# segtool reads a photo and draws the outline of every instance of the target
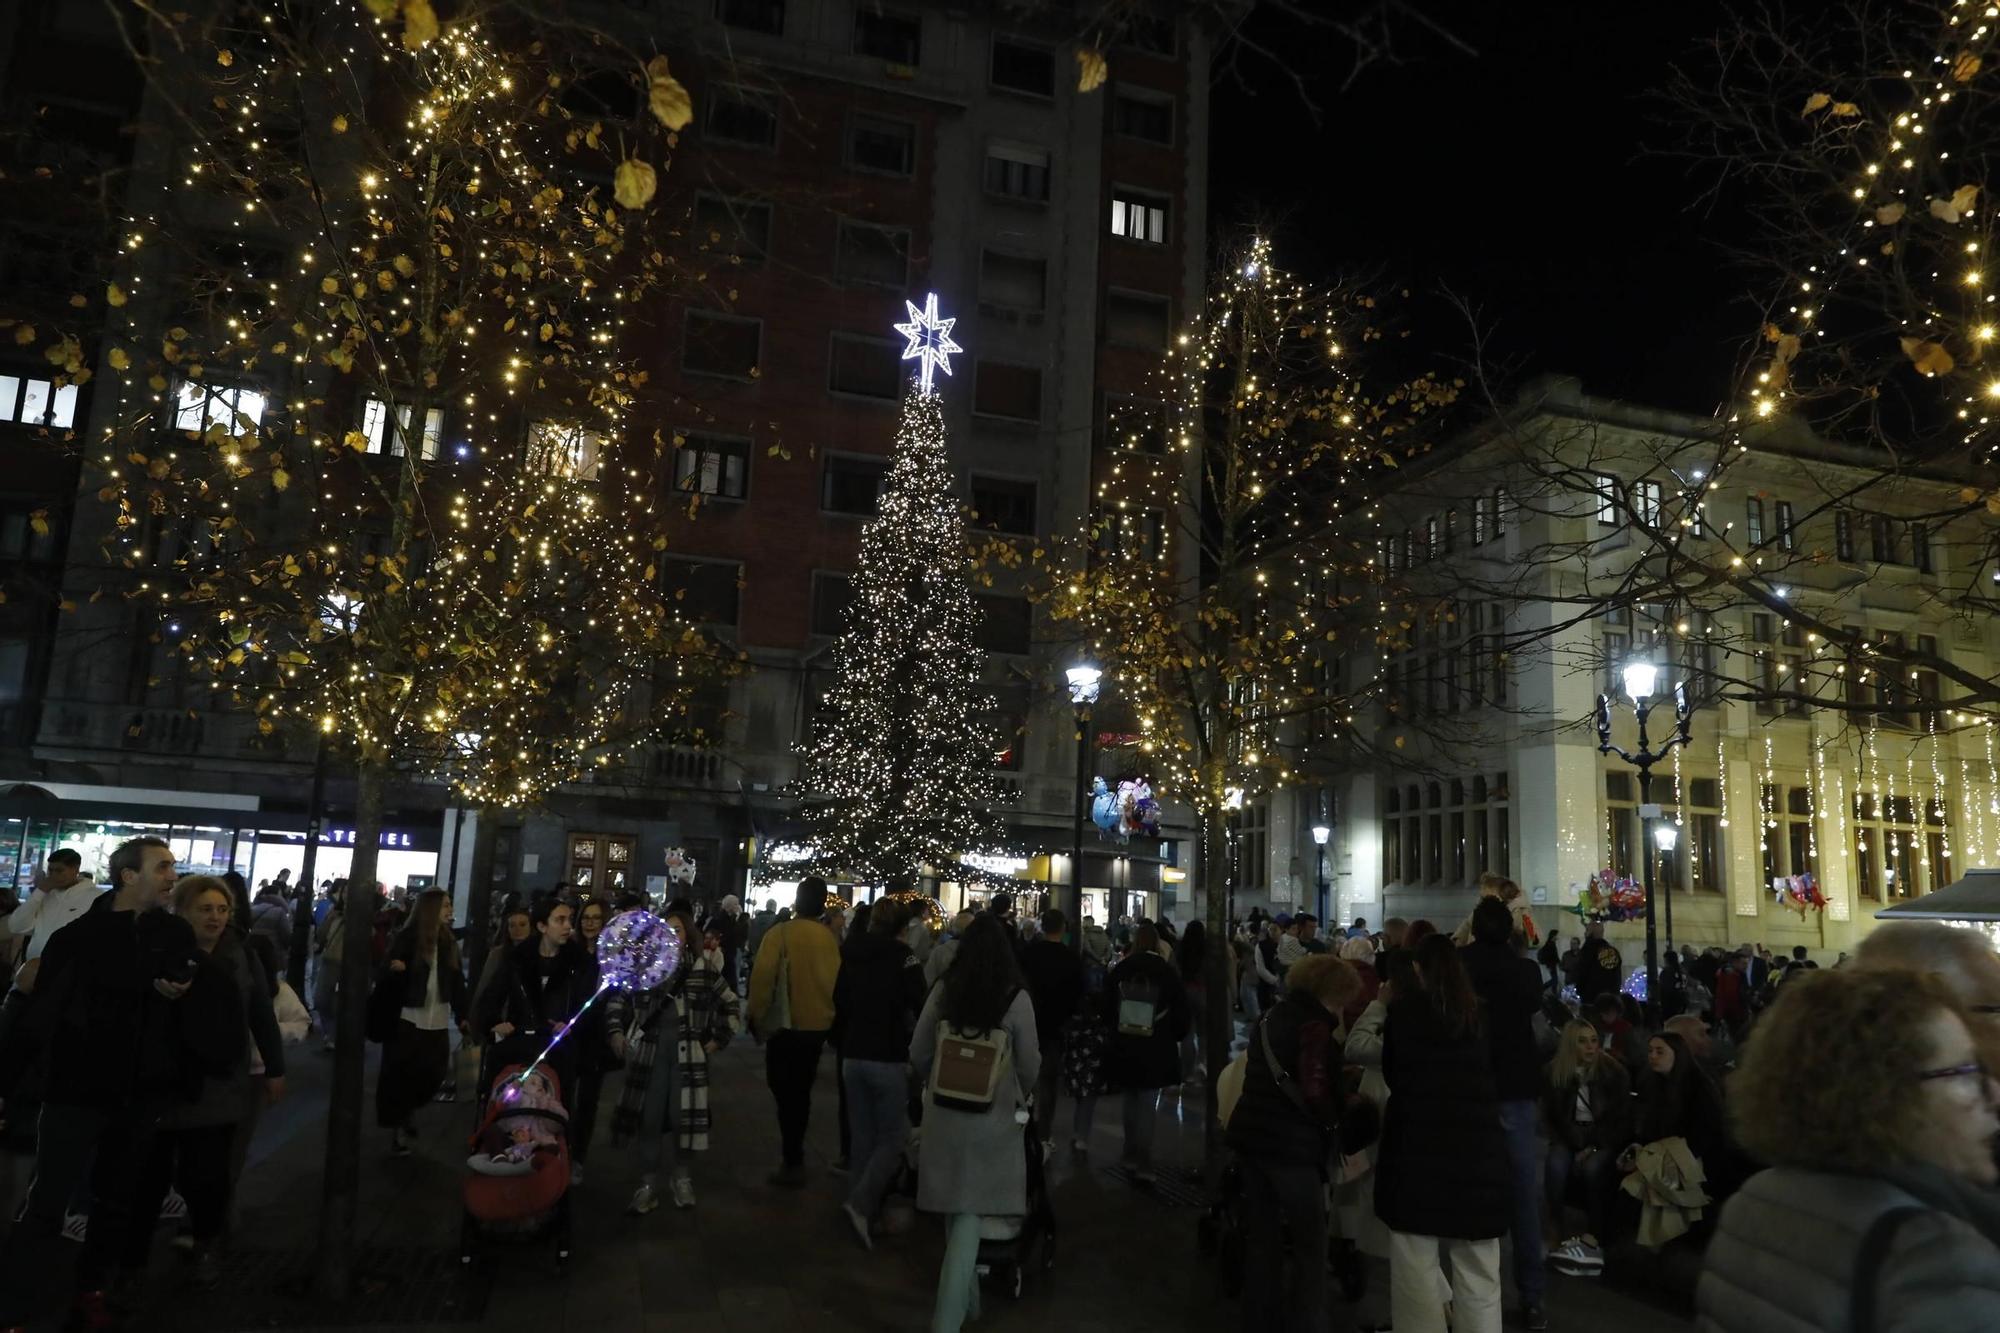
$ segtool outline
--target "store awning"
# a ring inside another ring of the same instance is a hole
[[[1887,907],[1874,914],[1877,919],[1910,919],[2000,922],[2000,869],[1972,869],[1953,884],[1921,898]]]
[[[61,802],[86,802],[104,804],[205,807],[217,810],[257,811],[260,797],[251,794],[201,792],[116,786],[91,785],[40,781],[16,781],[0,778],[0,797],[45,795]]]

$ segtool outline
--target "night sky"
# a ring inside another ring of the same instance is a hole
[[[1589,389],[1706,415],[1726,396],[1732,366],[1758,320],[1746,296],[1760,284],[1722,253],[1721,241],[1744,239],[1740,216],[1729,204],[1693,212],[1700,186],[1686,163],[1648,152],[1677,142],[1672,108],[1655,98],[1674,63],[1700,65],[1699,41],[1715,31],[1721,9],[1711,0],[1639,8],[1599,4],[1439,7],[1472,55],[1408,26],[1400,33],[1401,63],[1371,65],[1343,89],[1353,52],[1331,41],[1304,42],[1296,25],[1267,20],[1251,34],[1286,45],[1320,105],[1318,126],[1286,81],[1252,57],[1243,57],[1244,80],[1218,75],[1212,126],[1211,223],[1219,237],[1249,223],[1273,228],[1280,263],[1313,278],[1376,273],[1433,296],[1447,287],[1481,306],[1491,357],[1513,378],[1549,370],[1579,375]],[[1441,305],[1425,307],[1415,336],[1454,356],[1470,353],[1468,328]]]

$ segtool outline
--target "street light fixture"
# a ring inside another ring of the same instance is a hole
[[[1094,706],[1100,695],[1102,670],[1085,658],[1064,671],[1068,693],[1076,714],[1077,761],[1078,786],[1074,819],[1071,877],[1072,935],[1073,948],[1080,953],[1083,947],[1083,907],[1082,854],[1085,814],[1091,800],[1091,784],[1089,734]]]
[[[1317,823],[1311,827],[1311,834],[1316,847],[1317,866],[1316,871],[1317,913],[1323,928],[1331,932],[1328,897],[1329,884],[1326,872],[1326,846],[1332,830],[1326,823]]]
[[[1661,816],[1660,807],[1651,801],[1651,772],[1653,765],[1690,741],[1690,708],[1684,684],[1675,685],[1672,690],[1675,730],[1653,750],[1647,728],[1659,672],[1657,664],[1637,659],[1626,664],[1621,676],[1637,722],[1637,749],[1629,752],[1611,743],[1611,702],[1608,694],[1599,694],[1595,719],[1600,753],[1614,753],[1639,769],[1642,842],[1651,841],[1662,851],[1670,851],[1677,835],[1673,826],[1652,824]],[[1646,922],[1647,1017],[1656,1028],[1658,1017],[1658,958],[1653,855],[1642,853]],[[1671,890],[1666,910],[1667,947],[1672,948]]]

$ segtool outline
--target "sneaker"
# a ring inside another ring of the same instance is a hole
[[[650,1213],[659,1207],[659,1199],[657,1193],[652,1185],[642,1183],[635,1191],[626,1210],[629,1215],[642,1216]]]
[[[572,1158],[570,1165],[570,1183],[572,1187],[581,1185],[584,1180],[584,1164],[580,1161]]]
[[[694,1207],[696,1202],[695,1194],[690,1177],[684,1176],[674,1176],[671,1181],[670,1186],[674,1205],[679,1209],[688,1209]]]
[[[844,1202],[841,1206],[841,1211],[859,1240],[863,1249],[872,1251],[872,1241],[868,1221],[859,1211],[850,1204]]]
[[[1524,1305],[1522,1312],[1522,1324],[1525,1329],[1533,1331],[1541,1331],[1550,1329],[1548,1319],[1541,1306],[1534,1304]]]
[[[1598,1247],[1586,1243],[1579,1237],[1574,1237],[1560,1244],[1549,1256],[1549,1265],[1570,1276],[1593,1277],[1600,1275],[1604,1267],[1603,1255]]]
[[[389,1151],[391,1156],[397,1158],[406,1158],[412,1155],[412,1149],[405,1136],[404,1132],[400,1130],[394,1130],[392,1136]]]
[[[1087,1153],[1089,1146],[1087,1140],[1081,1137],[1073,1137],[1070,1144],[1072,1151],[1079,1153]]]
[[[177,1220],[187,1217],[187,1206],[183,1197],[176,1191],[170,1190],[164,1199],[158,1216],[161,1221]]]
[[[84,1213],[72,1212],[66,1214],[62,1231],[63,1239],[81,1244],[85,1239],[88,1225],[88,1215]]]

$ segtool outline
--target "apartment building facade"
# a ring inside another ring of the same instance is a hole
[[[627,423],[628,432],[671,434],[673,526],[661,578],[685,590],[682,605],[752,667],[696,709],[710,744],[661,746],[634,765],[559,794],[542,810],[501,821],[493,874],[503,887],[644,882],[664,875],[668,847],[691,853],[712,888],[775,877],[796,837],[795,746],[809,734],[858,546],[890,452],[903,371],[890,325],[934,290],[967,350],[944,389],[953,461],[975,531],[1028,548],[1081,528],[1114,441],[1107,414],[1139,404],[1171,330],[1199,300],[1205,233],[1207,35],[1166,8],[1102,35],[1111,78],[1092,92],[1077,88],[1078,32],[1014,24],[1005,5],[879,5],[870,0],[667,0],[606,8],[602,19],[667,52],[696,109],[653,207],[687,219],[680,236],[698,280],[644,319],[659,419]],[[0,636],[9,719],[19,717],[0,777],[31,804],[0,833],[27,875],[44,843],[167,827],[188,863],[267,876],[300,854],[312,756],[183,696],[166,697],[115,616],[57,617],[56,596],[38,603],[47,620]],[[1010,785],[1008,870],[1063,882],[1074,789],[1073,723],[1056,687],[1061,671],[1018,584],[1001,569],[982,593],[999,765]],[[63,468],[12,509],[51,584],[81,596],[103,534],[64,523],[81,512],[74,450],[48,433],[13,432],[0,448],[41,465]],[[476,815],[450,808],[443,790],[413,784],[398,791],[385,833],[385,879],[468,884]],[[1084,883],[1158,892],[1171,847],[1085,857]],[[319,874],[339,873],[344,784],[334,776]],[[16,102],[43,95],[22,81],[40,28],[23,27],[11,76]],[[69,407],[79,432],[99,425],[88,389]],[[151,117],[134,83],[125,117]],[[25,525],[28,511],[53,516],[50,533]],[[620,114],[615,78],[599,114]]]

